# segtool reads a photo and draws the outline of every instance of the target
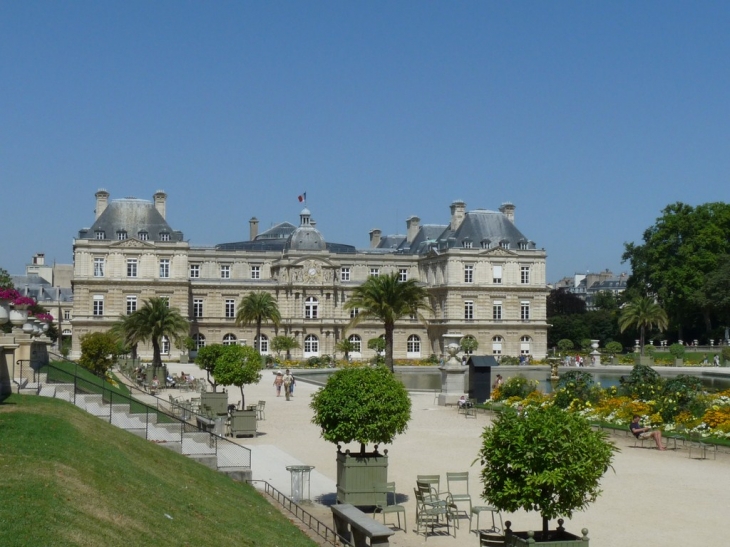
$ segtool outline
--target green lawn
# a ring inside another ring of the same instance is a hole
[[[248,485],[238,483],[183,456],[110,425],[63,401],[33,396],[13,395],[0,404],[0,545],[5,547],[36,546],[165,546],[312,546],[316,545]]]

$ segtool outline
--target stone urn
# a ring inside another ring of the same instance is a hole
[[[9,320],[9,314],[10,310],[9,305],[9,301],[5,300],[0,300],[0,325],[7,323]]]
[[[19,309],[13,308],[9,310],[9,319],[10,323],[14,326],[20,327],[26,323],[28,316],[28,311],[24,309]]]
[[[441,371],[441,393],[439,394],[438,401],[439,406],[455,405],[461,396],[465,394],[465,377],[467,370],[456,356],[460,349],[459,341],[463,338],[463,334],[443,334],[445,351],[449,354],[449,359],[445,364],[439,367]]]

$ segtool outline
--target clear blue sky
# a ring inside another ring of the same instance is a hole
[[[147,2],[42,2],[0,1],[0,186],[2,190],[0,266],[18,275],[35,252],[45,252],[47,260],[68,263],[72,261],[72,238],[94,222],[95,190],[106,187],[113,199],[130,196],[149,199],[158,188],[168,192],[168,221],[196,246],[248,239],[248,219],[256,215],[262,228],[281,221],[298,222],[298,195],[306,190],[313,218],[327,240],[367,247],[369,229],[404,234],[406,217],[416,214],[426,223],[448,223],[450,202],[462,198],[469,208],[497,209],[505,200],[515,203],[517,228],[548,252],[548,281],[587,270],[628,270],[620,261],[624,241],[638,241],[667,204],[679,201],[691,204],[728,200],[730,164],[730,2],[373,2]]]

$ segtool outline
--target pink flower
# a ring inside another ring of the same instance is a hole
[[[13,301],[21,295],[16,290],[11,288],[6,289],[0,289],[0,300],[4,300]]]
[[[36,302],[33,298],[29,297],[22,296],[18,296],[18,297],[14,299],[12,303],[14,307],[18,308],[23,307],[27,307],[32,306],[36,304]]]

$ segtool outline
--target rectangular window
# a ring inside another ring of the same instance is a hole
[[[170,259],[161,259],[159,265],[159,274],[160,278],[170,278]]]
[[[235,301],[232,299],[226,299],[225,302],[225,317],[228,318],[234,318],[235,316]]]
[[[467,283],[473,283],[473,275],[474,269],[473,265],[465,265],[464,268],[464,282]]]
[[[340,280],[343,281],[350,281],[350,267],[342,267],[340,270]]]
[[[501,284],[502,282],[502,266],[493,266],[493,283],[496,284]]]
[[[530,282],[530,267],[528,266],[521,266],[520,271],[520,280],[521,284],[529,284]]]
[[[63,314],[64,318],[64,320],[70,320],[71,318],[71,311],[69,310],[64,310]]]
[[[104,265],[105,263],[104,258],[94,258],[94,277],[104,277]]]
[[[502,302],[500,301],[494,301],[493,304],[493,320],[500,321],[502,320]]]
[[[378,277],[379,275],[379,268],[370,268],[370,273],[368,274],[372,277]]]
[[[104,312],[104,295],[93,295],[93,316],[103,316]]]
[[[465,301],[464,304],[464,319],[470,321],[474,319],[474,302],[472,301]]]
[[[127,232],[125,231],[119,231],[118,233],[117,231],[118,240],[126,240],[127,238]]]
[[[193,315],[195,318],[199,318],[203,316],[203,300],[201,299],[194,299],[193,302]]]
[[[258,265],[254,265],[252,266],[251,267],[251,279],[260,279],[260,268],[262,268]]]
[[[405,268],[400,268],[399,271],[399,280],[400,282],[404,282],[408,280],[408,270]]]
[[[138,262],[137,259],[127,259],[127,277],[137,277],[137,266]]]
[[[359,313],[359,309],[358,308],[354,308],[350,310],[350,317],[353,318],[357,317]]]
[[[520,319],[524,321],[526,321],[530,319],[530,302],[528,301],[522,301],[520,307]]]
[[[221,279],[229,279],[230,277],[230,265],[221,265],[220,270],[220,275]]]
[[[142,231],[138,233],[138,236],[139,240],[143,241],[147,241],[148,239],[148,233],[143,231]]]
[[[103,231],[96,231],[95,234],[95,239],[100,240],[104,240],[105,238],[105,232]]]
[[[133,313],[137,311],[137,296],[127,296],[126,299],[126,305],[127,315],[131,315]]]
[[[161,241],[165,242],[170,241],[170,234],[168,233],[160,233],[160,241]]]
[[[160,296],[159,298],[164,302],[167,308],[171,307],[170,306],[170,296]]]
[[[200,265],[196,264],[191,264],[193,265],[190,265],[189,277],[192,278],[200,278]]]

